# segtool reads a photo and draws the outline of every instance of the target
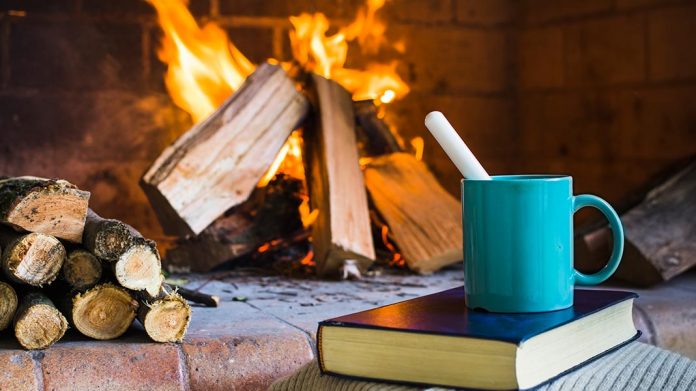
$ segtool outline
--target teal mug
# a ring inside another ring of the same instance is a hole
[[[573,196],[571,176],[537,175],[494,175],[491,180],[475,180],[463,179],[462,184],[466,301],[469,308],[487,310],[493,312],[540,312],[564,309],[573,305],[573,289],[575,285],[596,285],[610,277],[618,267],[623,251],[624,236],[620,220],[613,208],[605,201],[593,195]],[[588,275],[575,270],[573,264],[573,214],[584,206],[591,206],[600,210],[609,221],[614,240],[613,250],[607,265],[597,273]]]

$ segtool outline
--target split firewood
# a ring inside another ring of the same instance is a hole
[[[359,270],[365,271],[373,261],[375,256],[370,224],[367,196],[360,167],[355,135],[355,119],[350,94],[335,82],[313,74],[312,81],[316,93],[319,118],[317,126],[305,132],[307,149],[306,170],[311,207],[320,211],[313,225],[313,245],[319,275],[338,274],[346,260],[356,260]]]
[[[108,283],[98,285],[83,293],[78,293],[65,303],[65,310],[75,328],[84,335],[99,340],[107,340],[116,338],[124,334],[135,319],[139,304],[125,289]]]
[[[198,234],[230,208],[246,200],[273,162],[289,135],[305,117],[308,107],[306,99],[297,91],[293,82],[279,66],[262,64],[220,108],[204,121],[196,125],[162,153],[142,178],[141,184],[167,233],[177,235]]]
[[[136,291],[143,291],[152,296],[156,296],[164,279],[162,274],[160,257],[155,242],[144,238],[134,238],[133,242],[127,251],[125,251],[113,265],[113,269],[116,279],[121,286]]]
[[[640,204],[626,212],[621,217],[625,238],[625,248],[621,263],[615,274],[617,278],[643,286],[648,286],[671,279],[696,265],[696,198],[696,161],[648,193]],[[608,258],[612,247],[612,233],[607,226],[577,237],[575,241],[576,255],[576,263],[584,270],[595,270],[603,266]]]
[[[67,181],[61,180],[52,180],[34,177],[17,177],[0,180],[0,221],[13,227],[32,232],[38,232],[77,243],[81,242],[90,193],[78,189]]]
[[[15,335],[19,343],[26,349],[44,349],[61,339],[68,327],[67,320],[50,299],[41,292],[32,292],[25,295],[21,300],[16,312],[14,323],[14,327]]]
[[[70,251],[63,265],[61,272],[61,277],[69,286],[73,290],[84,290],[97,284],[100,280],[102,276],[102,265],[100,260],[94,255],[88,251],[83,249],[76,249]]]
[[[4,273],[7,277],[16,282],[38,287],[49,284],[56,278],[66,258],[66,251],[62,243],[54,237],[46,234],[36,233],[20,234],[3,227],[0,231],[0,243],[4,250],[0,259]]]
[[[141,238],[142,236],[139,232],[129,225],[117,220],[103,218],[90,209],[87,214],[82,243],[84,247],[100,258],[109,261],[117,261],[126,251],[132,247],[135,238]]]
[[[13,287],[6,282],[0,281],[0,331],[6,329],[11,323],[15,315],[18,303],[18,297]]]
[[[413,155],[404,153],[393,153],[371,160],[366,166],[364,172],[367,189],[376,208],[389,226],[391,238],[398,247],[411,270],[426,274],[463,259],[463,237],[461,225],[461,204],[443,188],[422,162],[417,160]]]
[[[141,301],[140,307],[138,313],[138,318],[150,338],[157,342],[179,342],[183,339],[190,321],[191,315],[191,308],[183,297],[174,291],[164,288],[163,287],[162,294],[154,300],[147,300]]]

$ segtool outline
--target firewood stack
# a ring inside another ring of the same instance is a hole
[[[223,263],[266,248],[267,243],[286,243],[302,235],[301,228],[296,226],[297,213],[288,213],[287,202],[276,203],[278,214],[268,230],[269,218],[257,218],[267,206],[259,203],[257,195],[272,191],[258,188],[259,182],[271,167],[292,130],[301,129],[302,134],[305,186],[311,208],[317,215],[309,229],[317,273],[323,275],[358,274],[367,270],[376,258],[376,241],[385,235],[398,246],[409,267],[418,273],[430,273],[462,259],[461,205],[458,201],[444,190],[424,163],[407,153],[386,124],[377,117],[373,102],[353,102],[349,93],[334,81],[296,69],[286,73],[279,65],[261,64],[242,86],[209,117],[189,130],[164,151],[143,176],[141,184],[156,212],[165,232],[180,238],[167,255],[168,264],[179,270],[208,271]],[[366,166],[359,163],[369,159]]]
[[[69,327],[73,327],[86,336],[101,340],[113,339],[123,335],[137,316],[150,337],[156,342],[177,342],[182,340],[190,320],[191,310],[185,299],[174,290],[164,284],[159,253],[154,242],[144,238],[132,227],[120,221],[101,218],[87,207],[90,194],[63,180],[52,180],[34,177],[0,178],[0,260],[3,272],[0,278],[0,329],[13,328],[18,342],[26,349],[43,349],[60,340]]]

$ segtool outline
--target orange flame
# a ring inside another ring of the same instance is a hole
[[[357,41],[364,53],[374,53],[383,45],[385,26],[374,15],[384,4],[384,0],[368,0],[367,7],[359,11],[355,21],[341,29],[334,35],[327,35],[330,25],[328,20],[322,13],[312,14],[305,13],[289,18],[294,29],[289,33],[294,58],[307,70],[336,81],[353,94],[353,100],[378,99],[378,102],[387,103],[408,93],[409,88],[396,72],[396,62],[388,65],[369,63],[364,70],[344,68],[347,57],[349,42]]]
[[[188,112],[196,123],[201,121],[209,115],[242,84],[246,77],[254,71],[255,67],[229,40],[224,30],[213,23],[208,23],[201,28],[187,9],[187,0],[146,0],[156,8],[159,22],[164,34],[158,54],[160,60],[168,65],[165,81],[166,87],[176,105]]]
[[[405,264],[405,260],[402,255],[398,252],[396,248],[389,239],[388,235],[389,229],[387,225],[382,225],[381,232],[381,236],[383,243],[388,250],[392,253],[392,258],[389,263],[390,267],[391,266],[403,267]]]
[[[165,82],[168,91],[176,105],[189,113],[196,124],[208,116],[242,84],[255,67],[230,41],[224,30],[213,22],[209,22],[201,27],[187,9],[187,0],[146,0],[156,9],[160,26],[164,33],[158,53],[159,59],[168,65]],[[386,44],[384,33],[387,27],[377,18],[377,12],[384,4],[386,0],[367,0],[366,5],[359,10],[354,21],[338,30],[335,35],[327,35],[331,24],[322,13],[298,15],[289,19],[294,29],[289,33],[294,59],[305,71],[311,71],[335,80],[350,92],[355,100],[374,99],[376,103],[388,103],[407,94],[410,89],[396,72],[397,63],[383,64],[370,63],[362,70],[345,68],[349,44],[354,41],[365,55],[375,53]],[[301,132],[294,131],[258,185],[265,187],[278,171],[299,179],[304,179]],[[306,199],[299,208],[303,224],[306,228],[315,221],[319,211],[311,210]],[[403,41],[392,45],[398,51],[404,51]]]

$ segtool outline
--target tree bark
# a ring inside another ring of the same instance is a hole
[[[6,282],[0,281],[0,331],[4,330],[10,325],[15,315],[18,304],[18,297],[13,287]]]
[[[335,82],[313,74],[312,83],[317,96],[318,114],[318,126],[305,131],[307,149],[306,172],[312,209],[319,209],[319,214],[312,227],[312,240],[317,268],[319,275],[338,274],[346,260],[356,261],[360,270],[365,271],[371,264],[375,257],[370,224],[367,197],[362,173],[360,169],[355,134],[355,119],[350,94]]]
[[[52,180],[34,177],[17,177],[0,180],[0,221],[13,227],[32,232],[36,232],[78,243],[81,242],[90,193],[78,189],[73,185],[63,180]]]
[[[288,137],[306,115],[308,108],[307,101],[296,89],[292,81],[278,65],[262,64],[220,108],[207,119],[194,127],[163,152],[143,177],[141,184],[157,213],[166,232],[174,235],[198,234],[230,208],[246,200],[272,163]]]
[[[77,293],[68,304],[66,310],[70,317],[72,323],[78,331],[89,337],[100,340],[107,340],[117,338],[125,333],[132,323],[136,315],[139,306],[137,301],[124,289],[108,283],[99,285],[83,293]]]
[[[17,309],[14,321],[14,327],[15,335],[19,343],[26,349],[44,349],[61,339],[68,327],[67,321],[49,298],[42,293],[38,292],[32,292],[25,295],[22,299]]]
[[[82,244],[88,250],[98,257],[107,261],[117,261],[133,244],[136,238],[142,238],[141,234],[131,226],[120,221],[112,219],[106,219],[101,217],[90,209],[87,214]]]
[[[170,291],[165,288],[162,295],[158,298],[154,300],[146,300],[141,302],[138,314],[138,319],[144,327],[146,332],[151,339],[157,342],[181,342],[183,339],[190,321],[191,315],[191,308],[183,297],[174,291]]]
[[[461,204],[445,190],[428,170],[425,165],[410,154],[402,153],[394,153],[373,160],[366,165],[364,173],[367,189],[375,206],[390,228],[390,236],[399,249],[411,270],[425,274],[431,273],[447,265],[463,260],[463,237],[461,225]]]
[[[0,243],[4,250],[1,257],[2,268],[6,276],[16,282],[38,287],[49,284],[55,280],[66,258],[66,251],[62,243],[54,237],[46,234],[38,233],[20,234],[5,228],[0,228]]]
[[[73,290],[77,290],[81,291],[92,287],[100,281],[103,272],[101,262],[98,258],[88,251],[83,249],[75,249],[69,253],[62,268],[61,275],[63,279],[69,286]]]

